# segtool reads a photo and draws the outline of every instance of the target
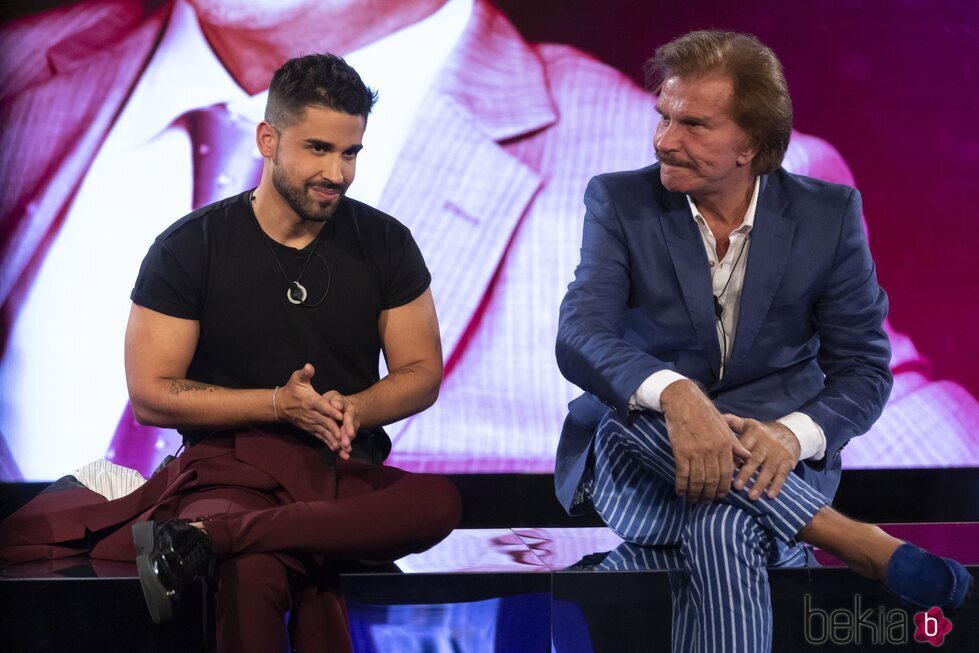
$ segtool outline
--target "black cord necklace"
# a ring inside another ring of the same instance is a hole
[[[320,230],[311,245],[302,269],[296,280],[290,281],[289,277],[274,251],[271,239],[262,228],[253,210],[257,225],[279,270],[282,274],[288,285],[286,297],[289,302],[295,305],[302,305],[308,307],[316,307],[324,301],[329,292],[332,279],[331,271],[327,261],[317,250],[319,241],[325,229],[325,224]],[[315,303],[307,304],[306,300],[308,296],[307,289],[300,283],[314,255],[323,262],[327,272],[327,279],[326,288],[323,294]],[[255,196],[252,192],[251,201],[255,201]]]
[[[731,271],[726,281],[724,286],[720,292],[715,298],[717,305],[726,292],[743,254],[747,244],[749,234],[745,234],[745,238],[742,242],[739,252],[732,266]],[[715,311],[718,309],[715,305]],[[720,318],[720,314],[718,314],[718,318]],[[718,260],[718,267],[720,263]]]
[[[723,307],[720,301],[726,292],[743,254],[750,236],[750,231],[745,236],[724,286],[718,295],[713,295],[715,314],[722,338],[721,364],[722,368],[726,366],[727,359],[728,337],[722,318],[723,312]]]

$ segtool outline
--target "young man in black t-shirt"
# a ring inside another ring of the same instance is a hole
[[[428,270],[408,230],[393,218],[343,195],[353,179],[367,118],[375,96],[340,58],[312,54],[289,62],[274,74],[265,119],[257,128],[258,147],[265,160],[261,182],[256,190],[210,205],[178,221],[157,239],[144,261],[132,297],[134,303],[126,336],[126,371],[134,414],[140,422],[181,429],[190,447],[176,462],[183,470],[197,470],[196,488],[177,487],[178,498],[162,512],[191,521],[143,522],[133,529],[144,593],[155,621],[166,620],[181,589],[208,564],[217,561],[216,602],[219,649],[272,650],[284,640],[282,615],[297,595],[289,579],[334,558],[388,559],[432,546],[458,523],[459,497],[447,480],[377,466],[391,448],[381,426],[423,410],[436,400],[442,375],[441,347]],[[302,623],[343,614],[335,591],[302,590],[295,637],[313,639],[324,632],[323,624]],[[380,379],[377,358],[383,349],[389,373]],[[342,621],[326,629],[346,641]],[[205,458],[195,460],[194,451],[203,448]]]
[[[93,557],[136,560],[150,614],[157,623],[170,619],[182,592],[213,569],[218,651],[280,651],[287,637],[282,615],[290,611],[292,644],[296,650],[351,650],[342,597],[330,570],[337,559],[389,560],[433,546],[458,524],[461,503],[453,485],[442,477],[410,473],[379,465],[392,446],[381,426],[428,408],[437,398],[443,370],[438,324],[425,263],[409,231],[394,218],[343,196],[354,177],[356,159],[375,95],[343,60],[330,55],[311,55],[289,61],[272,77],[265,119],[257,128],[257,143],[265,165],[257,189],[207,206],[178,221],[157,239],[144,260],[132,296],[133,303],[125,343],[127,380],[134,415],[142,423],[181,429],[186,446],[182,454],[140,488],[124,498],[44,515],[28,509],[3,524],[19,546],[0,547],[0,555],[13,561],[37,554],[35,544],[49,545],[51,558],[76,552],[80,541]],[[383,350],[389,373],[380,379],[377,362]]]

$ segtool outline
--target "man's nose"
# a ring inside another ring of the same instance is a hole
[[[672,122],[666,122],[661,120],[657,126],[654,138],[654,146],[657,150],[670,151],[674,151],[678,149],[679,145],[678,134],[678,130],[673,126]]]
[[[336,184],[343,184],[343,163],[340,155],[325,157],[321,171],[321,175],[323,179]]]

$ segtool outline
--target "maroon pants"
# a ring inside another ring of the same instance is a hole
[[[277,496],[239,487],[220,487],[192,493],[181,498],[178,517],[190,519],[202,518],[218,559],[214,581],[214,601],[218,651],[282,651],[288,638],[283,614],[292,612],[289,628],[294,649],[298,651],[351,651],[344,601],[330,568],[333,560],[390,561],[431,547],[445,537],[460,520],[460,505],[456,488],[441,476],[413,474],[392,467],[372,467],[359,463],[339,463],[336,470],[336,493],[334,498],[276,505]]]
[[[283,651],[289,638],[296,651],[352,651],[343,598],[337,583],[337,560],[388,561],[429,548],[448,535],[461,518],[460,500],[455,486],[442,476],[409,473],[392,467],[375,467],[351,460],[329,465],[311,439],[292,438],[255,432],[243,432],[232,437],[209,440],[192,447],[132,495],[113,501],[70,492],[44,494],[0,525],[0,554],[12,561],[79,554],[80,533],[99,533],[98,541],[89,550],[93,559],[134,560],[131,525],[137,521],[179,518],[204,521],[218,559],[212,585],[218,651]]]

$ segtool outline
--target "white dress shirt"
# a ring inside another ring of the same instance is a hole
[[[253,125],[263,120],[267,91],[250,96],[233,79],[207,44],[193,9],[182,0],[175,4],[161,41],[89,169],[15,319],[0,367],[0,432],[18,436],[6,439],[27,480],[56,478],[84,463],[104,456],[128,399],[123,362],[123,342],[130,304],[129,296],[143,257],[156,236],[191,209],[193,190],[190,136],[177,121],[185,112],[225,102],[231,114]],[[376,205],[408,134],[409,127],[441,67],[464,32],[473,11],[473,0],[450,0],[431,16],[345,56],[368,86],[379,90],[379,100],[371,114],[350,197]],[[254,131],[246,124],[242,137],[254,139]],[[228,195],[242,189],[228,187]]]
[[[730,233],[728,248],[723,258],[718,259],[716,251],[716,239],[703,216],[692,199],[687,196],[689,206],[702,238],[711,272],[713,294],[722,308],[721,318],[716,321],[718,339],[721,350],[720,378],[724,374],[725,366],[729,360],[733,347],[750,246],[750,236],[754,223],[760,186],[760,177],[755,183],[752,196],[741,224]],[[791,430],[800,442],[800,460],[810,459],[819,460],[825,456],[826,440],[823,431],[807,414],[794,412],[777,420]],[[629,401],[630,408],[643,408],[661,412],[660,395],[669,384],[688,378],[672,370],[660,370],[649,376],[639,387]]]

